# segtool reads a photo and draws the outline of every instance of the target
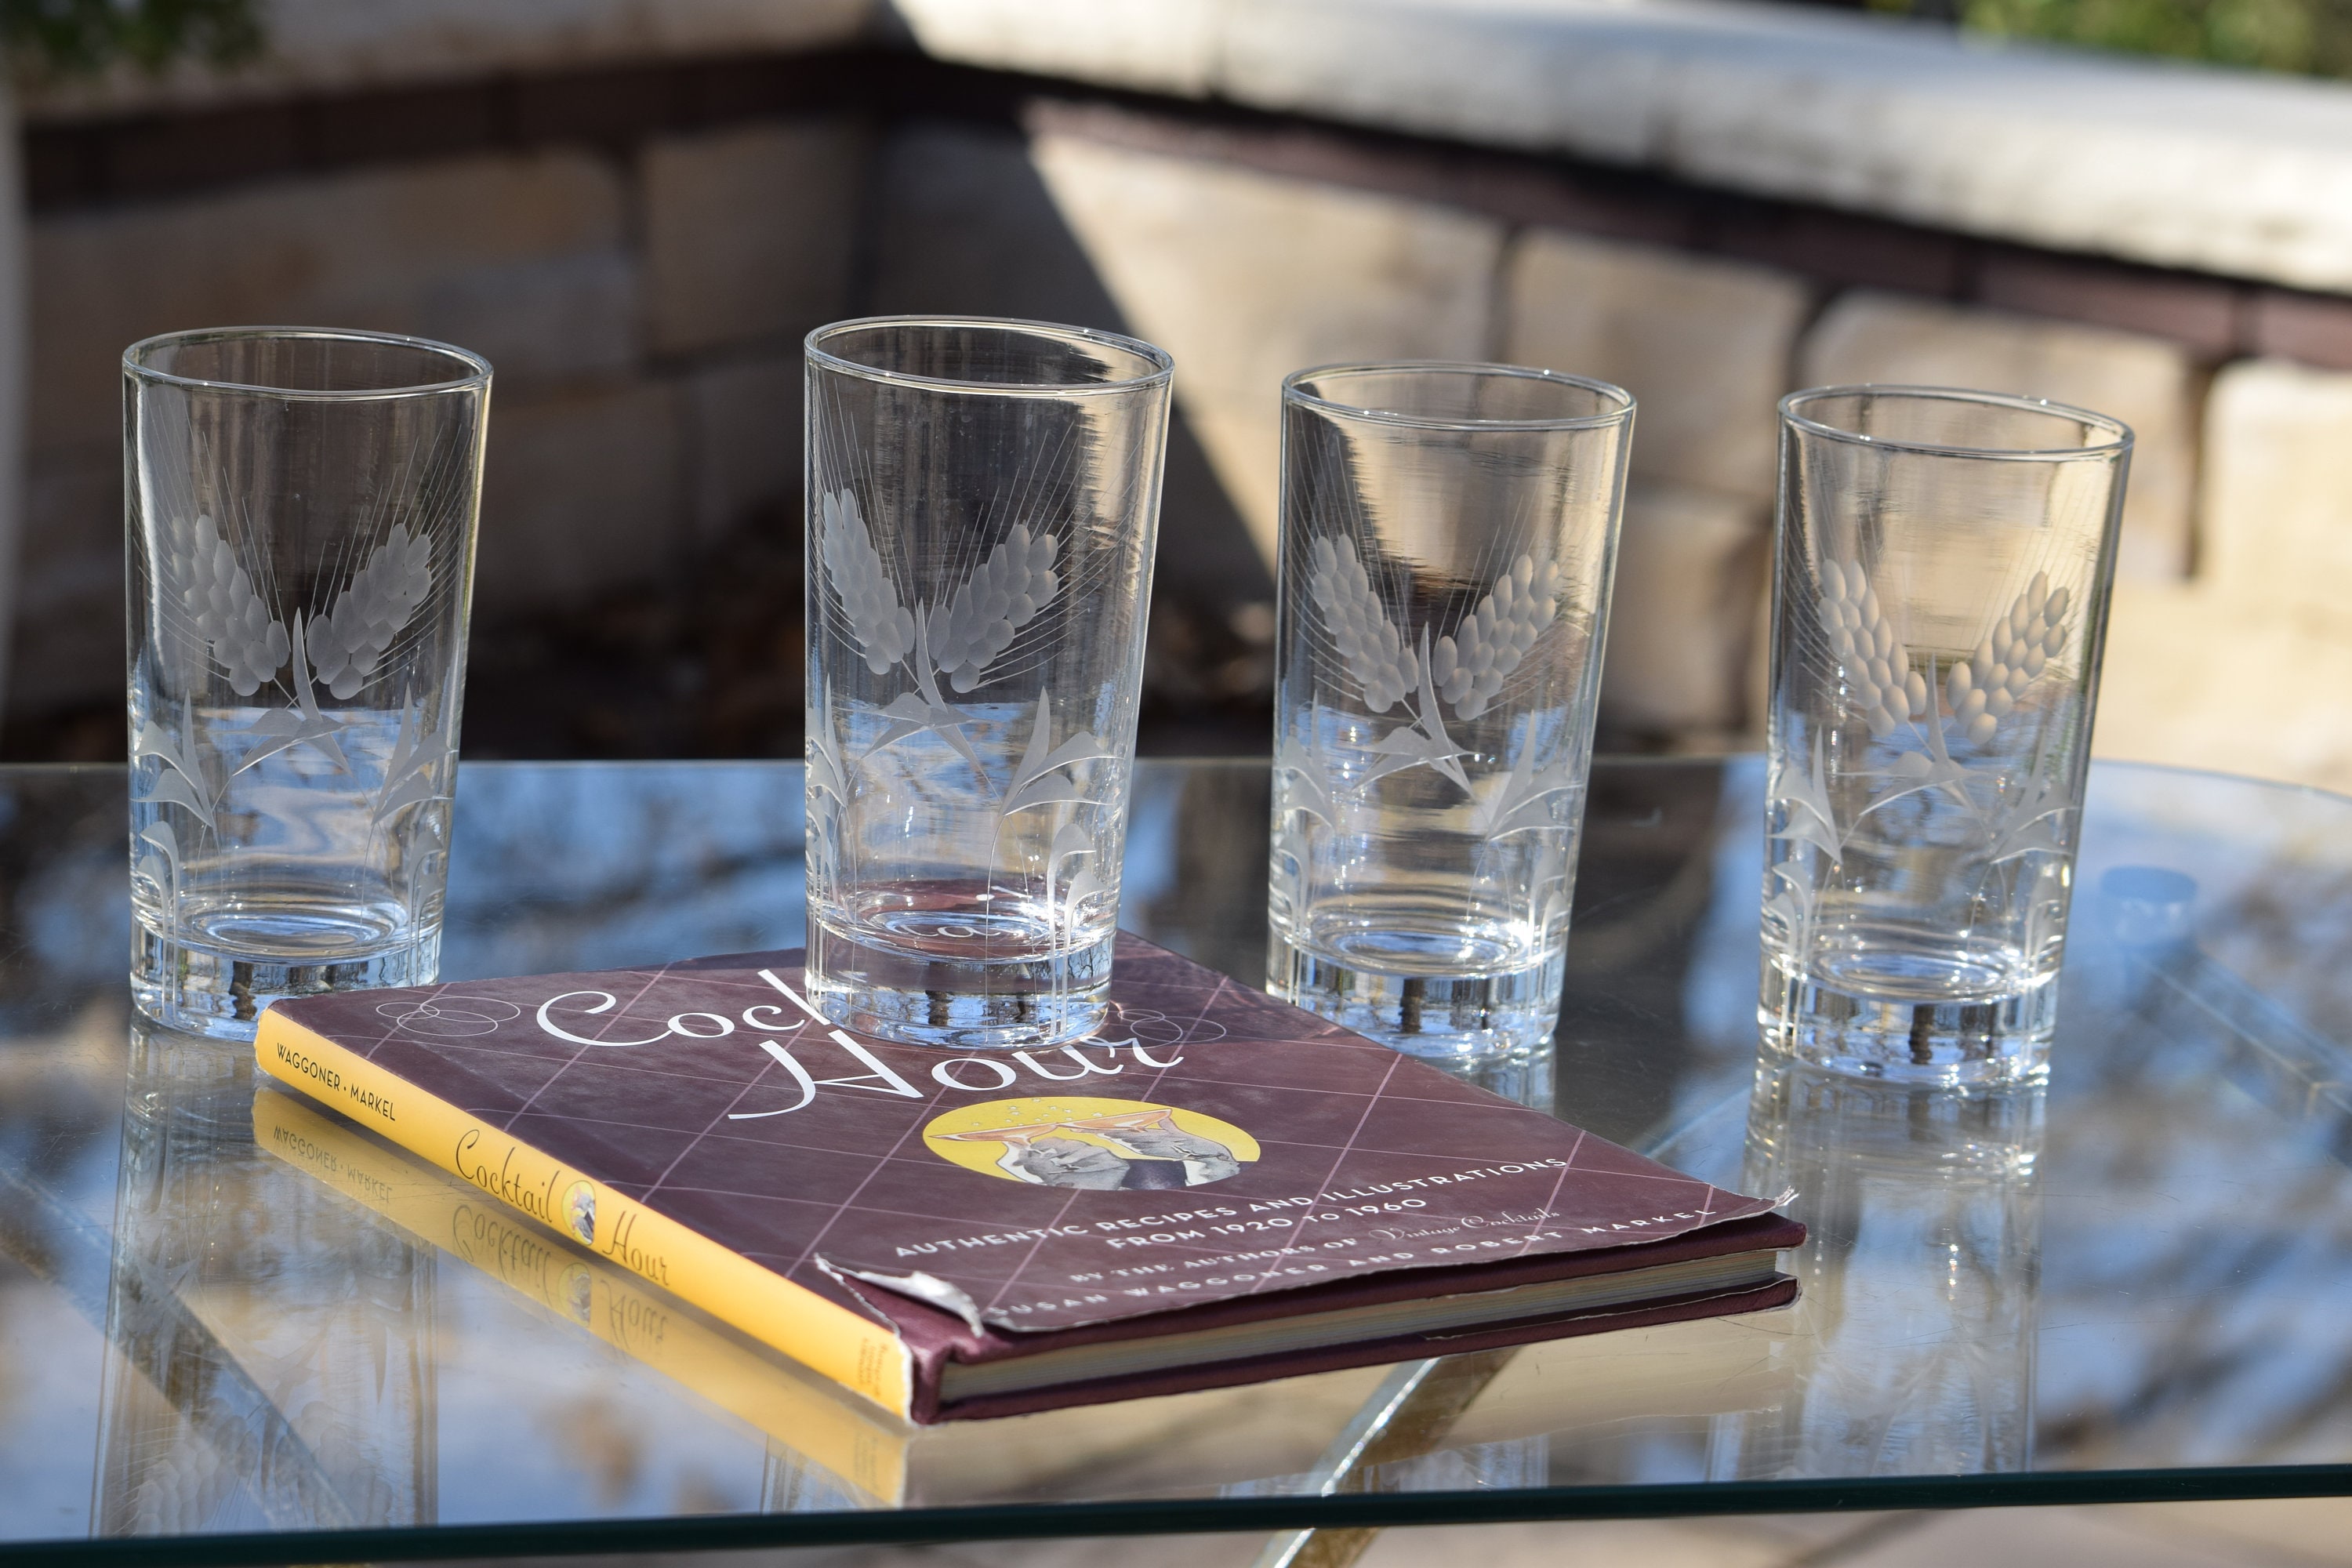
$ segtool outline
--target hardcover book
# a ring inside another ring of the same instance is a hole
[[[273,1084],[254,1093],[256,1143],[418,1245],[432,1247],[497,1282],[537,1316],[591,1336],[763,1435],[782,1493],[802,1507],[944,1506],[1048,1495],[1071,1499],[1215,1489],[1309,1470],[1373,1396],[1387,1369],[1376,1366],[982,1421],[913,1426],[767,1349],[378,1137]],[[1416,1451],[1508,1443],[1537,1435],[1668,1417],[1704,1418],[1769,1408],[1790,1396],[1790,1365],[1769,1349],[1781,1337],[1740,1319],[1713,1319],[1560,1340],[1449,1363],[1481,1384],[1464,1407],[1409,1423]],[[1071,1454],[1115,1452],[1124,1459],[1103,1473],[1071,1471]]]
[[[263,1069],[559,1232],[897,1413],[920,1423],[1079,1405],[1759,1309],[1794,1298],[1775,1255],[1803,1237],[1771,1205],[1681,1174],[1121,934],[1109,1019],[1095,1037],[1061,1049],[958,1054],[859,1037],[827,1024],[804,999],[798,953],[739,954],[648,969],[322,994],[268,1008],[256,1043]]]

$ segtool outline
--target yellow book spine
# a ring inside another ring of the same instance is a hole
[[[255,1048],[261,1069],[564,1236],[903,1417],[911,1412],[912,1357],[889,1329],[790,1281],[394,1074],[273,1010],[262,1013]]]

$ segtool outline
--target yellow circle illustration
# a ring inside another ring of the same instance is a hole
[[[572,1184],[563,1194],[562,1210],[565,1222],[572,1234],[584,1245],[593,1245],[595,1237],[595,1200],[593,1187],[588,1182],[583,1181]]]
[[[1181,1189],[1222,1181],[1259,1158],[1259,1145],[1250,1134],[1234,1124],[1197,1111],[1136,1100],[1078,1097],[1041,1097],[982,1102],[941,1114],[925,1126],[924,1143],[939,1157],[971,1171],[1027,1184],[1100,1191]]]

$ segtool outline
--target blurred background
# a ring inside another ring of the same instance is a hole
[[[800,338],[829,319],[911,310],[1033,316],[1128,330],[1167,346],[1180,365],[1142,744],[1161,754],[1265,749],[1278,379],[1295,367],[1357,356],[1498,358],[1621,381],[1642,400],[1607,670],[1603,744],[1619,750],[1718,751],[1755,736],[1778,395],[1828,380],[1952,383],[2082,402],[2139,432],[2098,742],[2103,752],[2352,788],[2352,0],[1915,0],[1906,15],[1716,0],[0,0],[16,65],[19,192],[0,201],[0,279],[21,274],[23,405],[0,434],[9,626],[0,755],[105,759],[122,752],[119,352],[171,328],[268,321],[394,329],[464,343],[497,365],[465,743],[473,757],[797,755],[802,707]]]

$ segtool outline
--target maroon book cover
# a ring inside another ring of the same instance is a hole
[[[1790,1247],[1804,1234],[1768,1201],[1724,1191],[1498,1097],[1122,932],[1109,1018],[1097,1035],[1066,1048],[960,1054],[855,1037],[827,1024],[806,1005],[799,952],[707,958],[653,969],[497,980],[303,998],[270,1011],[798,1286],[888,1326],[912,1356],[916,1420],[988,1415],[1456,1352],[1777,1305],[1794,1296],[1787,1279],[1454,1329],[1284,1349],[1282,1319]],[[1148,1372],[942,1400],[949,1367],[1255,1323],[1265,1343]],[[266,1026],[263,1063],[314,1094],[320,1087],[272,1064]]]

